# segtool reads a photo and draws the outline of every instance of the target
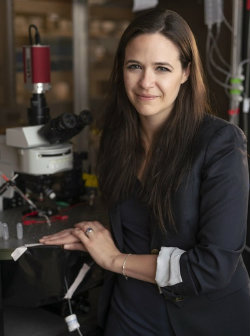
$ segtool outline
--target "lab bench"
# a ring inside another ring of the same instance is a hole
[[[35,244],[39,243],[39,239],[43,236],[55,233],[64,229],[72,227],[75,223],[87,220],[96,220],[106,225],[108,224],[108,218],[106,210],[101,201],[97,199],[93,206],[86,203],[80,203],[62,210],[61,215],[65,217],[62,219],[51,222],[51,225],[45,222],[41,223],[36,223],[28,225],[23,225],[23,239],[17,239],[16,223],[22,222],[22,218],[25,208],[21,207],[7,210],[0,212],[0,222],[8,224],[9,232],[9,239],[5,240],[0,236],[0,335],[4,335],[4,327],[3,312],[4,308],[3,303],[2,286],[3,272],[4,268],[3,267],[5,262],[12,262],[11,253],[18,247],[28,244]],[[51,253],[52,256],[55,257],[56,253]],[[55,246],[50,249],[59,249]],[[39,278],[36,280],[39,282]]]

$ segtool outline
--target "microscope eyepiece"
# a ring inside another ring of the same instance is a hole
[[[39,130],[39,134],[47,140],[51,144],[62,143],[67,141],[79,133],[84,127],[88,125],[92,122],[92,118],[91,114],[89,110],[84,110],[78,115],[71,113],[64,113],[56,118],[52,119]]]

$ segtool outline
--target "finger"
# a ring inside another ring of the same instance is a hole
[[[40,239],[39,241],[44,244],[47,245],[61,245],[69,243],[69,244],[74,243],[80,242],[79,241],[79,239],[74,235],[72,234],[67,236],[55,239],[56,238],[50,239]]]
[[[82,243],[73,243],[69,244],[64,244],[63,247],[64,249],[69,250],[77,250],[87,252],[87,251],[84,247]]]
[[[76,236],[76,238],[80,239],[80,240],[84,245],[87,244],[88,244],[89,240],[89,236],[86,235],[84,231],[78,228],[76,228],[73,232],[72,234]]]
[[[58,232],[54,234],[43,236],[42,239],[57,239],[59,237],[63,237],[71,234],[71,233],[73,229],[74,228],[69,228],[71,229],[68,229]]]
[[[93,224],[93,222],[86,222],[89,224],[85,225],[87,224],[81,224],[76,227],[75,230],[79,230],[83,231],[86,236],[89,237],[89,235],[90,235],[95,231],[97,231],[97,229]]]
[[[47,240],[54,240],[61,239],[72,236],[72,234],[73,228],[71,231],[63,232],[62,232],[59,234],[55,234],[47,236],[44,236],[40,239]]]
[[[49,236],[40,238],[40,242],[49,241],[54,241],[55,239],[55,241],[60,239],[64,239],[70,235],[62,235],[60,236],[55,236],[51,237]]]
[[[85,235],[89,238],[94,232],[95,231],[97,230],[92,228],[93,227],[88,227],[84,232]]]

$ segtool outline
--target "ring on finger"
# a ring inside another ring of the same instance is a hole
[[[93,228],[89,227],[84,231],[86,232],[84,232],[87,237],[89,236],[89,233],[94,232]]]

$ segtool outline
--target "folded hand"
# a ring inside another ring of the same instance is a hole
[[[75,229],[73,228],[69,228],[71,229],[66,229],[57,233],[50,235],[42,237],[39,241],[44,244],[47,245],[63,245],[64,249],[75,250],[86,251],[86,250],[80,239],[75,235],[73,233]]]
[[[71,233],[81,241],[83,245],[90,254],[97,264],[106,269],[112,270],[113,264],[116,257],[121,254],[115,245],[111,235],[109,231],[99,222],[95,221],[89,222],[82,222],[75,225],[75,230]]]

